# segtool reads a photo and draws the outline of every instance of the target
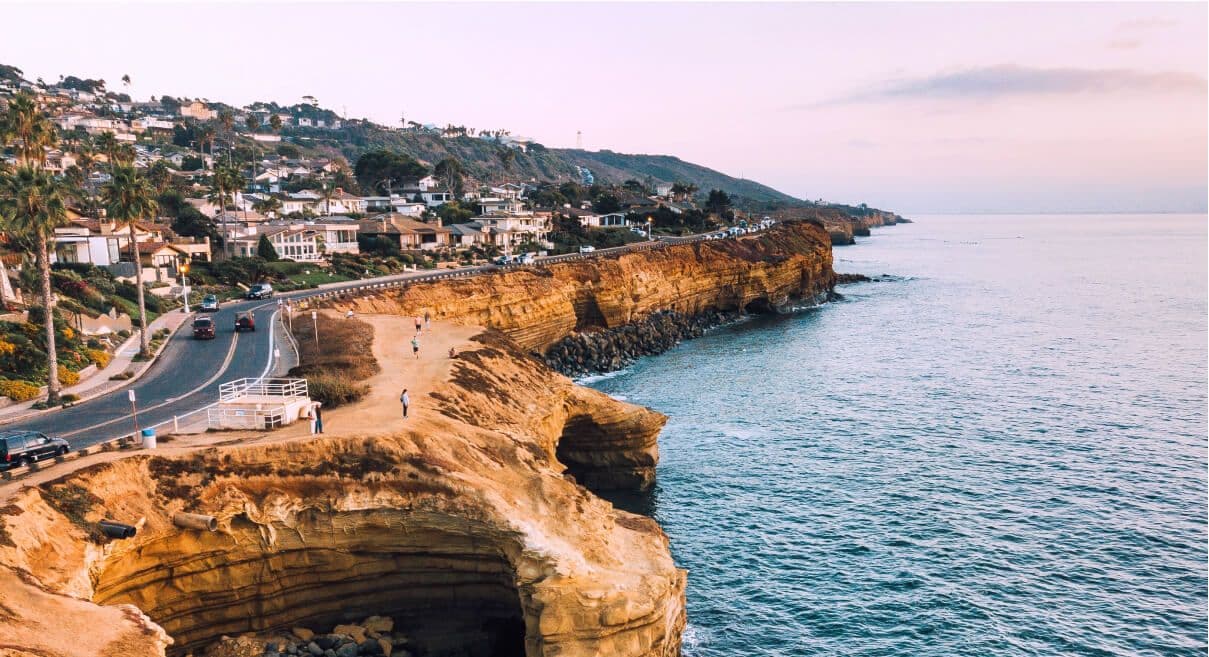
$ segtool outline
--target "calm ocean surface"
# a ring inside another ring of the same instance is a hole
[[[654,515],[670,535],[675,559],[689,571],[687,657],[794,656],[1207,655],[1206,445],[1206,216],[1129,216],[924,216],[914,224],[881,229],[857,246],[836,249],[836,271],[896,275],[901,280],[840,287],[845,300],[791,315],[756,319],[712,333],[591,385],[668,414],[656,487],[649,499],[627,501],[626,506]]]

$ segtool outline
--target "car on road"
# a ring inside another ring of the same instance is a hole
[[[534,264],[536,260],[535,254],[531,253],[527,253],[519,257],[519,264],[525,265]]]
[[[196,339],[215,339],[215,325],[213,319],[209,317],[196,317],[192,323],[193,337]]]
[[[513,263],[513,259],[509,256],[505,255],[499,257],[495,259],[494,264],[498,266],[505,266]]]
[[[219,310],[220,302],[216,294],[208,294],[203,299],[200,306],[200,310],[203,312],[214,312]]]
[[[579,253],[584,254],[588,253],[592,253],[596,250],[594,246],[590,245],[579,246]]]
[[[267,283],[257,283],[252,286],[245,295],[247,299],[255,300],[272,298],[274,292],[272,286]]]
[[[8,469],[21,466],[27,466],[40,460],[66,454],[70,449],[69,444],[63,439],[49,437],[41,432],[15,430],[17,431],[0,431],[0,469]]]
[[[236,314],[235,321],[235,331],[237,332],[245,330],[252,331],[256,331],[254,316],[251,312],[241,312]]]

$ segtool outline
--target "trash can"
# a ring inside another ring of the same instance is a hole
[[[145,428],[147,429],[142,429],[141,434],[142,445],[144,449],[156,449],[157,439],[154,428]]]

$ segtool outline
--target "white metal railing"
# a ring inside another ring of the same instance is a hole
[[[286,409],[284,405],[263,409],[253,409],[213,406],[207,409],[207,422],[209,427],[227,429],[267,430],[284,426],[286,414]]]
[[[244,378],[220,384],[220,402],[233,402],[250,396],[263,397],[299,398],[308,397],[307,379],[288,379],[268,378],[264,379]]]

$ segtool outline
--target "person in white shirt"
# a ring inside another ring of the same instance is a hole
[[[402,406],[403,417],[405,420],[408,416],[410,401],[407,388],[403,390],[399,398]]]

